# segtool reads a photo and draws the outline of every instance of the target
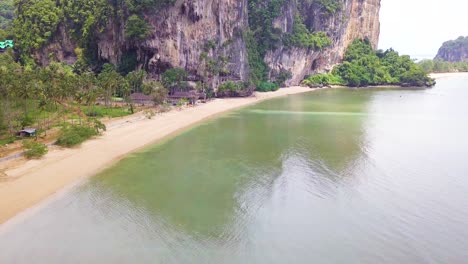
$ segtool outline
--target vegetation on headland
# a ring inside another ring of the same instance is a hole
[[[416,63],[408,56],[404,55],[400,55],[392,49],[384,51],[380,50],[373,50],[371,45],[368,40],[355,40],[348,48],[345,54],[343,63],[336,66],[331,73],[325,74],[320,74],[307,77],[303,82],[304,85],[312,86],[331,85],[344,85],[354,87],[360,87],[382,85],[393,85],[421,87],[425,86],[429,87],[434,85],[435,81],[428,76],[421,66]]]
[[[462,62],[450,62],[438,60],[430,60],[426,59],[419,62],[418,63],[423,69],[425,72],[430,73],[437,73],[458,72],[468,72],[468,61]]]

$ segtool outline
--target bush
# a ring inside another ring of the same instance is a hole
[[[159,106],[158,110],[157,108],[157,113],[162,113],[169,112],[172,108],[170,104],[166,102]]]
[[[341,77],[342,84],[354,87],[363,87],[371,85],[390,85],[397,84],[403,86],[432,86],[436,83],[430,78],[429,78],[423,68],[417,64],[407,55],[400,55],[392,49],[385,51],[374,51],[368,39],[364,40],[355,40],[348,48],[345,54],[344,62],[333,69],[332,75]],[[320,84],[324,84],[328,82],[335,81],[330,75],[326,76],[323,75],[306,79],[305,83]]]
[[[153,98],[153,100],[156,105],[160,105],[164,104],[168,95],[168,90],[163,87],[159,87],[159,88],[154,89],[151,95]]]
[[[147,109],[143,111],[144,114],[147,119],[152,119],[156,114],[154,110],[150,109]]]
[[[34,159],[39,158],[47,154],[48,150],[47,146],[44,144],[30,140],[26,140],[22,142],[22,143],[25,150],[24,155],[26,157],[29,159]]]
[[[279,85],[275,83],[267,82],[262,82],[256,87],[256,91],[262,92],[266,92],[275,91],[279,89]]]
[[[131,110],[130,112],[127,108],[121,107],[116,107],[108,106],[110,107],[102,106],[94,106],[90,109],[87,109],[84,107],[81,108],[85,111],[86,116],[91,117],[111,117],[109,118],[122,117],[131,114]]]
[[[14,137],[7,137],[9,138],[0,139],[0,146],[1,146],[13,143],[14,141],[15,143],[16,138]]]
[[[320,86],[327,85],[343,85],[345,84],[343,80],[340,76],[332,74],[317,74],[308,77],[301,83],[310,87]]]
[[[292,78],[292,73],[289,71],[285,70],[281,70],[276,77],[275,83],[279,86],[284,86],[286,81],[291,78]]]
[[[232,97],[245,96],[250,95],[248,88],[249,87],[248,83],[242,82],[236,82],[228,81],[224,83],[223,83],[218,87],[217,94],[218,97]]]
[[[182,99],[179,99],[177,103],[177,107],[181,107],[185,106],[189,104],[189,100],[185,98],[180,98]]]
[[[218,92],[230,92],[239,91],[243,89],[244,88],[243,84],[230,81],[223,83],[218,87]]]
[[[99,134],[98,129],[92,127],[75,125],[69,125],[62,127],[62,129],[61,134],[57,140],[57,144],[61,146],[68,147],[78,145],[90,138]]]

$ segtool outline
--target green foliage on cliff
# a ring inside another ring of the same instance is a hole
[[[435,73],[456,72],[468,72],[468,61],[464,62],[449,62],[438,60],[423,60],[418,63],[427,73]]]
[[[432,86],[435,82],[428,77],[426,72],[408,56],[404,55],[400,56],[397,52],[392,49],[385,51],[374,51],[368,40],[355,40],[348,48],[345,54],[343,63],[335,67],[332,74],[311,76],[303,82],[307,85],[319,85],[342,84],[354,87],[360,87],[374,85],[394,85],[415,86],[419,87],[424,86]]]
[[[325,12],[329,14],[334,14],[341,9],[341,2],[340,4],[339,0],[317,0],[317,4],[321,6],[321,7],[324,11]]]
[[[249,71],[250,82],[256,85],[267,78],[268,71],[268,67],[264,61],[256,40],[252,31],[249,31],[244,34],[244,38],[246,45],[248,58],[248,62],[250,73]]]
[[[11,0],[4,0],[0,2],[0,29],[8,29],[14,16],[14,10],[13,1]]]
[[[98,60],[97,49],[97,40],[107,26],[121,26],[125,31],[125,35],[128,41],[140,41],[148,37],[151,29],[144,17],[144,12],[153,12],[175,3],[175,0],[122,0],[118,1],[98,0],[63,0],[59,1],[51,0],[15,0],[16,16],[13,27],[15,36],[18,41],[18,49],[24,62],[31,61],[31,54],[40,49],[51,40],[53,36],[58,34],[59,26],[69,33],[82,50],[83,62],[92,65],[96,64]],[[121,24],[117,21],[126,21]]]
[[[289,47],[295,46],[293,47],[310,48],[316,50],[322,49],[328,46],[332,43],[331,39],[327,36],[325,32],[315,32],[313,33],[309,31],[305,25],[301,16],[297,14],[295,17],[293,31],[291,34],[286,34],[284,41],[285,45]]]
[[[274,50],[283,46],[288,49],[295,47],[309,49],[319,50],[329,46],[332,42],[325,32],[311,32],[304,23],[303,19],[297,9],[295,15],[291,32],[283,32],[283,30],[274,26],[273,23],[282,13],[283,8],[287,2],[286,0],[248,0],[249,22],[250,31],[244,34],[244,38],[247,47],[250,72],[250,82],[258,87],[263,82],[267,82],[270,69],[263,60],[268,51]],[[333,13],[337,11],[340,7],[336,0],[317,0],[316,4]],[[283,77],[287,75],[277,76],[281,85],[284,82]]]
[[[63,10],[57,7],[55,1],[51,0],[43,0],[39,1],[29,0],[16,0],[15,2],[16,8],[16,17],[14,21],[14,31],[16,39],[22,39],[18,44],[20,51],[25,55],[33,50],[39,48],[50,39],[55,32],[60,21],[63,16]]]
[[[281,42],[282,33],[280,29],[273,27],[273,22],[281,13],[283,7],[287,0],[249,0],[248,2],[249,26],[254,35],[255,39],[258,44],[258,52],[263,56],[267,51],[278,47]]]
[[[257,86],[268,79],[269,68],[263,59],[268,51],[279,47],[281,43],[282,33],[280,29],[273,27],[273,22],[280,14],[286,0],[249,0],[248,3],[249,24],[250,30],[244,34],[244,38],[247,50],[249,69],[249,80],[253,86]]]
[[[145,11],[152,11],[159,10],[165,7],[165,6],[172,5],[177,1],[175,0],[124,0],[124,3],[127,8],[133,13],[141,14]]]
[[[138,40],[142,40],[148,37],[151,31],[151,29],[147,22],[143,19],[141,18],[137,15],[133,14],[128,18],[125,29],[125,33],[127,38],[138,41]]]

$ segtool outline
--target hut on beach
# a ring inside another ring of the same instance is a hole
[[[168,96],[168,100],[174,104],[178,102],[181,99],[187,99],[190,103],[191,104],[195,104],[197,100],[202,99],[203,99],[206,97],[204,93],[199,93],[193,90],[192,91],[182,92],[176,92],[171,95]]]
[[[153,105],[154,103],[153,98],[150,96],[146,95],[142,93],[132,93],[130,96],[131,101],[136,104],[147,105]]]
[[[30,129],[25,129],[21,130],[16,133],[17,136],[23,138],[32,137],[36,137],[37,133],[37,130],[34,128],[28,128]]]

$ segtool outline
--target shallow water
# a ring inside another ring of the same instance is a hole
[[[468,78],[441,79],[435,88],[427,90],[326,90],[271,100],[227,114],[198,126],[174,138],[130,156],[115,166],[81,184],[23,219],[0,230],[0,263],[465,263],[468,258]]]

